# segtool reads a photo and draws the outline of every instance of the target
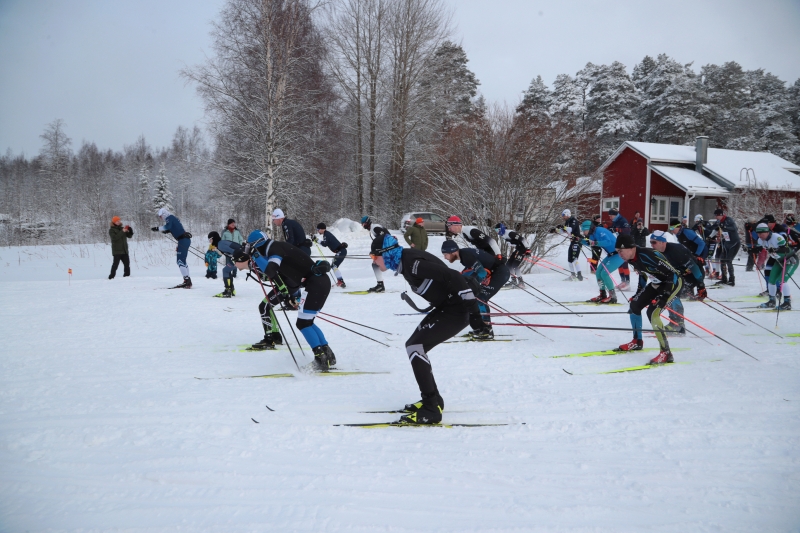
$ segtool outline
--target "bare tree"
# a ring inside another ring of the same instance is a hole
[[[311,13],[317,7],[306,0],[230,0],[221,13],[221,19],[213,25],[214,48],[216,55],[201,66],[181,72],[186,78],[196,83],[200,94],[205,101],[216,148],[214,164],[226,174],[229,186],[224,192],[245,204],[256,196],[262,199],[266,226],[270,224],[270,215],[277,199],[299,208],[302,178],[308,174],[313,124],[318,117],[320,80],[314,73],[320,69],[321,45],[311,20]]]
[[[434,53],[450,32],[450,14],[441,0],[398,0],[390,5],[389,16],[388,46],[391,54],[391,115],[389,179],[390,205],[394,215],[406,208],[406,180],[409,162],[408,158],[409,142],[413,135],[420,134],[425,126],[431,126],[424,111],[427,106],[422,104],[431,96],[421,89],[422,81]]]

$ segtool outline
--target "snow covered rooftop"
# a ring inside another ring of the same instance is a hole
[[[650,168],[677,186],[691,194],[694,193],[703,196],[726,196],[730,194],[728,189],[719,185],[715,182],[699,173],[694,170],[679,167],[659,165],[650,165]]]
[[[751,176],[755,175],[755,184],[773,190],[783,190],[800,191],[800,166],[767,152],[756,152],[708,148],[708,162],[703,166],[705,170],[729,189],[747,187],[746,169],[750,169],[750,185],[754,184]],[[696,158],[695,147],[667,144],[627,141],[604,163],[602,169],[612,162],[627,146],[648,158],[650,163],[677,163],[694,165]]]

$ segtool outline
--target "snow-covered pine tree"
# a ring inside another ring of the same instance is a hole
[[[138,211],[141,212],[148,209],[151,198],[149,179],[149,170],[146,163],[142,163],[139,170],[139,176],[137,189],[138,197]]]
[[[169,190],[169,181],[167,177],[164,161],[160,166],[155,184],[155,193],[153,197],[153,207],[157,210],[163,207],[171,211],[174,209],[171,203],[173,198],[172,194]]]
[[[554,81],[550,99],[550,107],[549,112],[551,116],[567,121],[573,125],[577,131],[584,131],[586,112],[586,95],[583,87],[577,80],[566,74],[559,74]]]
[[[648,56],[634,69],[636,82],[641,91],[638,117],[641,125],[640,136],[644,141],[674,144],[692,144],[697,136],[703,134],[707,107],[704,102],[700,80],[691,68],[691,64],[682,65],[665,54],[660,54],[654,62]]]
[[[542,124],[548,123],[549,115],[549,108],[551,104],[551,94],[540,75],[533,79],[529,87],[523,95],[523,99],[516,109],[517,114],[522,115],[530,121]]]
[[[709,104],[709,111],[706,131],[712,146],[742,150],[752,150],[756,144],[753,135],[758,119],[755,111],[750,105],[750,94],[746,73],[737,62],[728,62],[721,65],[708,64],[702,67],[701,74],[706,97]]]
[[[791,119],[792,109],[791,94],[783,81],[773,74],[765,73],[763,68],[746,72],[750,105],[756,117],[756,123],[752,133],[753,145],[751,149],[770,152],[790,161],[798,161],[800,157],[800,144],[793,132]]]
[[[638,122],[636,118],[638,99],[635,87],[623,64],[619,62],[615,62],[610,65],[603,65],[596,68],[594,72],[594,81],[589,92],[589,97],[587,103],[587,123],[590,129],[594,130],[598,141],[599,154],[603,159],[609,155],[624,141],[634,139],[638,129]]]
[[[430,90],[430,96],[434,118],[440,131],[446,131],[455,126],[463,123],[474,113],[474,99],[477,93],[477,88],[480,83],[473,72],[467,67],[468,59],[466,54],[462,47],[450,41],[445,41],[437,49],[431,59],[428,75],[422,85]]]

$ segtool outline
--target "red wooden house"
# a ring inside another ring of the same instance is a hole
[[[610,207],[617,207],[628,220],[638,211],[650,229],[666,229],[670,218],[689,217],[690,222],[698,212],[707,220],[713,217],[713,210],[725,206],[727,198],[739,189],[755,186],[768,189],[771,193],[781,197],[784,212],[797,213],[797,205],[800,201],[800,167],[768,152],[753,152],[708,148],[708,137],[698,137],[695,147],[686,146],[626,141],[599,168],[603,176],[601,209],[605,213]]]

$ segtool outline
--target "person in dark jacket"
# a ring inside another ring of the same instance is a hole
[[[234,262],[240,270],[250,269],[259,279],[268,280],[273,287],[259,306],[265,337],[251,348],[255,350],[275,349],[275,344],[282,341],[276,327],[277,323],[273,308],[282,304],[293,307],[297,305],[297,319],[296,326],[311,347],[314,354],[313,369],[317,371],[329,371],[336,363],[336,358],[322,331],[314,322],[316,316],[322,309],[332,288],[326,273],[330,271],[330,264],[326,261],[313,261],[310,256],[290,243],[274,241],[258,229],[249,234],[245,248],[234,256]],[[302,288],[302,294],[296,305],[291,296]]]
[[[274,209],[272,216],[273,224],[282,228],[285,241],[299,248],[308,255],[311,256],[311,240],[307,237],[303,228],[300,223],[292,219],[286,218],[281,209]]]
[[[727,216],[722,209],[717,209],[714,213],[717,220],[719,235],[719,242],[721,258],[720,260],[721,268],[721,278],[720,283],[735,286],[735,279],[733,261],[738,253],[741,243],[738,232],[738,228],[734,220]]]
[[[482,328],[469,332],[472,337],[479,340],[489,340],[494,338],[488,302],[505,284],[510,276],[510,272],[506,264],[484,251],[472,248],[459,248],[455,240],[445,240],[442,245],[441,250],[445,260],[452,264],[458,260],[465,268],[461,271],[479,301],[479,306],[484,324]]]
[[[746,272],[753,271],[755,264],[755,253],[754,251],[757,245],[758,235],[754,232],[758,223],[754,217],[750,217],[744,224],[745,238],[744,244],[747,255]]]
[[[580,264],[580,255],[581,243],[583,236],[581,232],[580,225],[576,217],[572,215],[570,209],[564,209],[561,215],[563,224],[550,229],[550,233],[556,233],[568,238],[568,264],[571,275],[565,281],[583,281]]]
[[[123,277],[130,277],[130,264],[127,240],[133,236],[133,230],[127,225],[123,227],[120,216],[113,216],[109,233],[111,240],[113,260],[110,274],[108,279],[114,279],[120,261],[123,265]]]
[[[639,219],[631,230],[631,234],[633,235],[636,245],[640,247],[647,247],[647,237],[650,233],[649,229],[645,227],[642,219]]]
[[[428,248],[428,238],[426,229],[424,227],[424,220],[421,218],[417,218],[412,226],[406,229],[404,236],[405,241],[412,247],[424,251]]]
[[[346,257],[348,244],[342,243],[331,233],[327,230],[327,226],[323,223],[318,223],[317,228],[318,236],[314,236],[314,241],[319,243],[322,246],[327,247],[335,254],[332,266],[337,280],[336,285],[344,289],[346,286],[339,268]]]
[[[469,324],[474,330],[484,326],[475,296],[462,275],[457,271],[448,267],[438,258],[429,253],[411,248],[402,248],[393,235],[379,235],[372,241],[370,253],[374,263],[383,271],[390,269],[396,271],[405,278],[413,292],[431,304],[430,311],[416,328],[405,344],[408,357],[422,397],[420,401],[406,405],[402,410],[408,413],[398,421],[403,424],[437,424],[441,422],[444,404],[433,375],[429,354],[433,348],[453,337]]]

